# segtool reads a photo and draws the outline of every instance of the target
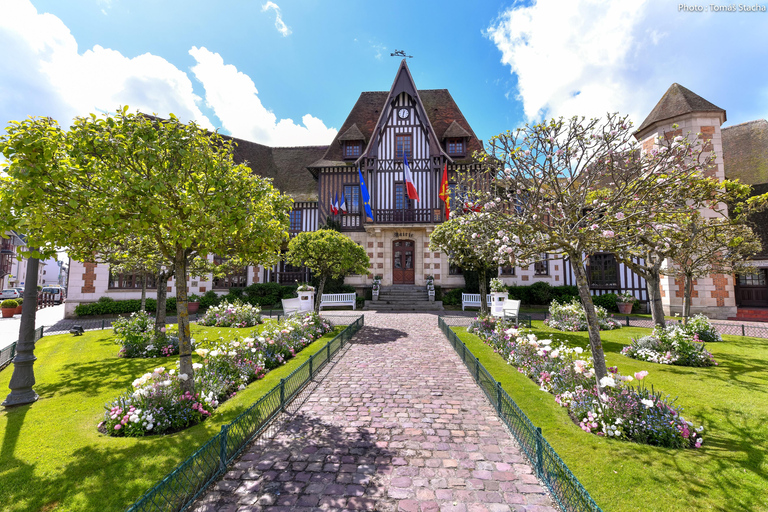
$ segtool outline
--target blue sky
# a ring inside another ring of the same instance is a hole
[[[119,104],[165,116],[169,113],[242,138],[274,146],[328,144],[362,91],[389,89],[400,60],[389,54],[399,48],[414,56],[408,63],[419,89],[448,88],[479,137],[486,140],[493,135],[545,117],[576,114],[596,117],[612,110],[630,114],[638,125],[673,81],[681,84],[728,111],[727,126],[768,116],[768,14],[761,3],[757,12],[687,12],[666,0],[576,0],[525,2],[392,1],[381,2],[301,0],[230,0],[221,2],[116,0],[0,0],[0,124],[31,115],[51,115],[67,127],[73,116],[115,110]],[[687,4],[706,8],[711,4]]]

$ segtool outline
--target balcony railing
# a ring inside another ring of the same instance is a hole
[[[374,211],[375,223],[433,223],[442,222],[442,209],[379,209]]]

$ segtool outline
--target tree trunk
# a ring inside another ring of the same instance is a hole
[[[478,271],[479,282],[480,300],[481,307],[480,308],[480,316],[487,316],[488,314],[487,294],[486,281],[486,271],[485,267],[481,267]]]
[[[692,296],[693,276],[686,274],[684,277],[684,291],[683,314],[683,321],[687,326],[688,319],[690,315],[691,300]]]
[[[165,327],[166,321],[167,288],[167,286],[169,275],[166,271],[161,271],[156,276],[157,289],[156,298],[157,310],[156,308],[155,327],[155,333],[159,334],[161,329]]]
[[[665,319],[661,296],[660,277],[658,270],[649,272],[645,278],[651,309],[652,317],[654,324],[663,328],[665,327]]]
[[[318,313],[320,312],[320,305],[322,294],[327,277],[326,275],[321,275],[317,291],[315,305],[315,312]]]
[[[607,375],[607,367],[601,341],[599,325],[586,274],[586,270],[580,256],[574,255],[569,255],[571,262],[571,266],[575,274],[579,295],[581,299],[586,316],[589,338],[598,388],[600,388],[600,380]]]
[[[147,272],[142,270],[142,281],[141,300],[140,311],[145,312],[146,310],[146,301],[147,279]]]
[[[180,360],[180,375],[187,374],[187,380],[182,382],[182,387],[184,391],[188,391],[194,395],[194,374],[192,366],[191,352],[192,350],[188,308],[187,303],[188,299],[186,283],[187,281],[187,270],[186,251],[182,248],[177,247],[175,258],[176,290],[178,327]]]

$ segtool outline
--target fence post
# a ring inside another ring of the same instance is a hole
[[[539,476],[543,478],[543,457],[542,430],[540,427],[536,427],[536,458],[537,472]]]
[[[309,359],[309,380],[312,380],[313,374],[313,363],[314,355],[311,355]]]
[[[466,344],[462,342],[462,361],[466,363]]]
[[[745,336],[745,326],[743,323],[741,326],[742,336]]]
[[[12,361],[13,360],[15,356],[15,352],[17,343],[15,341],[11,346],[11,350],[10,359],[8,360]]]
[[[219,471],[223,473],[226,469],[227,453],[227,442],[228,436],[229,424],[223,425],[221,430],[220,445],[220,450]]]
[[[502,419],[503,419],[502,398],[502,389],[500,381],[496,381],[497,389],[497,408],[500,415],[502,415]]]
[[[105,319],[102,319],[102,324],[101,329],[104,330],[105,328]]]
[[[327,360],[327,362],[330,362],[331,357],[330,348],[330,342],[326,344]]]
[[[280,397],[281,411],[284,411],[285,397],[285,379],[281,379],[280,384]]]
[[[479,358],[475,357],[475,365],[476,363],[475,372],[475,377],[477,382],[479,383],[480,365]]]
[[[630,320],[629,316],[626,316],[626,326],[629,327],[630,325]]]

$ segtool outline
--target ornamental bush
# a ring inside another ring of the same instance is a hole
[[[471,326],[473,332],[518,370],[536,382],[542,390],[554,395],[554,399],[560,406],[568,408],[572,420],[587,433],[671,448],[699,448],[703,441],[701,434],[703,427],[696,428],[681,416],[681,408],[674,405],[674,400],[642,385],[629,385],[634,379],[641,380],[649,373],[644,371],[631,376],[621,376],[615,367],[610,368],[611,375],[601,380],[602,390],[597,387],[590,353],[579,347],[569,347],[563,342],[550,339],[540,339],[532,333],[517,329],[503,319],[489,323],[477,323]]]
[[[718,342],[722,341],[722,336],[711,323],[708,317],[702,314],[697,315],[688,319],[688,323],[684,325],[684,329],[691,335],[697,335],[699,340],[703,342]]]
[[[134,380],[131,388],[113,401],[105,405],[104,419],[99,425],[100,430],[112,436],[131,436],[136,437],[169,433],[191,426],[209,417],[220,403],[234,396],[251,382],[263,378],[269,370],[283,365],[297,353],[330,330],[330,325],[314,312],[290,317],[259,332],[255,331],[248,337],[226,341],[222,338],[202,341],[196,351],[203,359],[203,363],[194,363],[196,395],[182,392],[181,383],[189,378],[186,374],[179,374],[177,369],[166,370],[163,366]]]
[[[7,300],[3,300],[0,304],[0,308],[7,309],[11,308],[15,309],[18,305],[17,301],[13,299],[5,299]]]
[[[570,303],[566,304],[553,300],[549,309],[549,318],[544,322],[550,327],[557,330],[574,332],[587,330],[586,315],[582,306],[578,299],[573,299]],[[606,309],[595,304],[595,310],[601,330],[611,330],[621,328],[621,324],[609,316]]]
[[[251,327],[261,323],[261,310],[257,307],[239,302],[233,303],[225,302],[217,306],[210,307],[202,318],[197,322],[201,325],[223,327],[236,327],[240,328],[247,327]]]
[[[119,357],[134,358],[144,358],[167,357],[179,354],[179,344],[177,332],[177,326],[166,326],[159,335],[154,332],[154,320],[145,312],[137,312],[126,318],[120,318],[114,321],[112,326],[115,334],[115,342],[122,347],[119,352]]]
[[[632,339],[631,344],[623,348],[621,353],[631,358],[661,364],[669,364],[681,366],[702,367],[717,365],[713,355],[705,349],[704,343],[696,333],[692,334],[682,326],[672,325],[665,328],[656,327],[651,335],[645,336],[638,339]]]

